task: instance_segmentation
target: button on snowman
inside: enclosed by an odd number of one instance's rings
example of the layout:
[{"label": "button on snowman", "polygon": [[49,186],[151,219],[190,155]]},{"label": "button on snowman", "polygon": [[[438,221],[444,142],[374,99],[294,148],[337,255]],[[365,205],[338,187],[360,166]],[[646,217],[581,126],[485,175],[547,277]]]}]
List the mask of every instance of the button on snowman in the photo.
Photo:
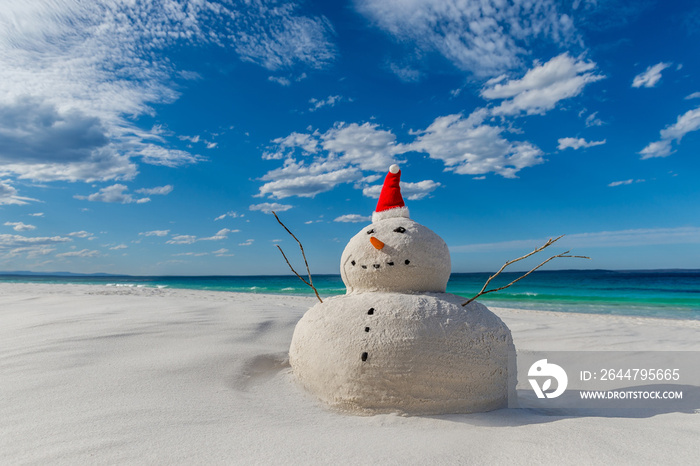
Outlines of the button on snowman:
[{"label": "button on snowman", "polygon": [[386,177],[371,225],[364,228],[349,241],[341,257],[341,275],[348,294],[331,298],[310,308],[296,325],[289,354],[293,372],[304,387],[331,407],[346,411],[368,413],[436,414],[482,412],[502,407],[506,404],[508,389],[508,352],[514,349],[510,331],[501,320],[484,306],[476,302],[463,306],[465,299],[445,292],[451,269],[449,251],[444,241],[436,233],[412,220],[401,196],[399,182],[401,173],[398,166],[392,165]]}]

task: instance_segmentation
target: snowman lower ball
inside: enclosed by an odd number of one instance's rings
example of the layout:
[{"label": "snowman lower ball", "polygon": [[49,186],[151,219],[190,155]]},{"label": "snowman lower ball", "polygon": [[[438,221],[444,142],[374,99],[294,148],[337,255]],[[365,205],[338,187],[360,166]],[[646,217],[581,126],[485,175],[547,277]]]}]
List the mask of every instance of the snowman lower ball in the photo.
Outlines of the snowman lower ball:
[{"label": "snowman lower ball", "polygon": [[372,222],[349,241],[341,257],[341,275],[348,294],[331,298],[310,308],[296,325],[288,357],[294,373],[303,386],[331,407],[353,412],[374,413],[436,414],[482,412],[502,407],[507,403],[508,385],[508,352],[514,350],[511,333],[505,324],[484,306],[476,302],[463,306],[465,299],[445,292],[451,269],[449,251],[444,241],[431,230],[411,220],[400,193],[400,169],[393,164],[386,177]]}]

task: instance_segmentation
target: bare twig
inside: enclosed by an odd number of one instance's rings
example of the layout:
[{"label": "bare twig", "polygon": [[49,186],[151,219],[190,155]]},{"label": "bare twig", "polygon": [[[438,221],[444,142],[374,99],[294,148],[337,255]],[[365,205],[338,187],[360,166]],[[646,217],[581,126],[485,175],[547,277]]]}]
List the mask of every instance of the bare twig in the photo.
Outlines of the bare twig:
[{"label": "bare twig", "polygon": [[529,257],[543,250],[553,244],[565,235],[552,239],[551,238],[543,245],[537,248],[531,252],[525,255],[507,262],[493,275],[489,277],[479,293],[461,305],[466,306],[480,296],[485,294],[502,290],[507,288],[524,278],[550,261],[556,258],[580,258],[589,259],[591,258],[586,256],[568,255],[570,251],[569,251],[550,257],[523,275],[504,286],[498,288],[487,290],[486,289],[492,280],[502,272],[505,268],[514,263]]},{"label": "bare twig", "polygon": [[279,245],[276,246],[280,251],[291,270],[295,273],[298,278],[302,280],[305,284],[311,287],[314,291],[316,296],[321,303],[323,302],[316,288],[313,284],[310,272],[309,267],[302,244],[299,240],[282,222],[274,211],[272,212],[279,224],[296,240],[300,248],[305,264],[308,276],[308,281],[300,275],[296,271],[292,266],[284,253]]}]

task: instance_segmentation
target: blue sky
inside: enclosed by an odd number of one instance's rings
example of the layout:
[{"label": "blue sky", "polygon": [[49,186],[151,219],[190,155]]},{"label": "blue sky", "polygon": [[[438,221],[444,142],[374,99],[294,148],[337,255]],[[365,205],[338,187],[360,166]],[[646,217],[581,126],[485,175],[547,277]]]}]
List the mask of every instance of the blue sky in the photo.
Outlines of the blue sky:
[{"label": "blue sky", "polygon": [[566,234],[552,253],[570,249],[593,260],[561,259],[550,268],[698,268],[700,258],[700,5],[696,1],[608,0],[362,0],[339,2],[133,0],[27,2],[11,0],[0,12],[0,270],[99,272],[138,274],[276,274],[289,272],[275,244],[295,258],[299,250],[268,212],[274,208],[305,245],[313,273],[337,273],[340,254],[348,239],[368,222],[389,164],[402,166],[403,192],[413,219],[441,234],[452,251],[453,272],[489,271],[560,234]]}]

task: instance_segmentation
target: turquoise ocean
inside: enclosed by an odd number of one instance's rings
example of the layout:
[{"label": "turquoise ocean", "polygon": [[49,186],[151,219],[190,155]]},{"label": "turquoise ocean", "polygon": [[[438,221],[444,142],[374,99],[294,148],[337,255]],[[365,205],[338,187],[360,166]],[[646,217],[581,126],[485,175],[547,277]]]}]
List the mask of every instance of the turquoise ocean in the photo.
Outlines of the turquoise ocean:
[{"label": "turquoise ocean", "polygon": [[[552,311],[688,319],[700,319],[700,270],[641,271],[566,270],[562,271],[537,271],[505,290],[479,297],[479,301],[489,306]],[[95,284],[119,287],[148,287],[295,295],[314,296],[313,291],[295,276],[159,276],[67,275],[0,275],[0,283],[28,283]],[[489,273],[454,273],[450,279],[446,291],[469,298],[476,294],[489,277]],[[313,282],[322,297],[344,294],[345,288],[339,275],[313,275]],[[490,288],[501,286],[518,277],[521,273],[504,273],[491,283]]]}]

